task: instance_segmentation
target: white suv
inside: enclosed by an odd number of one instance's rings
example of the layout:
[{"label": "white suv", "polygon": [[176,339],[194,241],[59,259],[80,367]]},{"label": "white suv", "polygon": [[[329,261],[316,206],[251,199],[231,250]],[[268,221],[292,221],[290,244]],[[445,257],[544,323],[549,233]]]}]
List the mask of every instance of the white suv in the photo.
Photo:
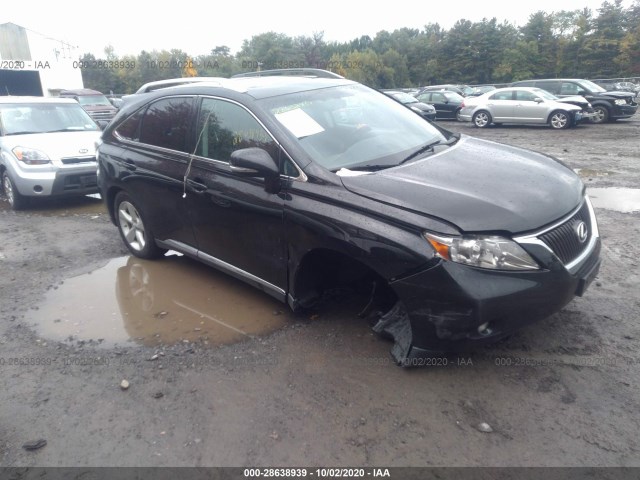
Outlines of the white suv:
[{"label": "white suv", "polygon": [[2,192],[13,209],[23,208],[31,197],[74,195],[84,195],[98,192],[97,183],[96,143],[101,135],[100,129],[76,101],[71,99],[32,97],[0,97],[0,175],[2,179]]}]

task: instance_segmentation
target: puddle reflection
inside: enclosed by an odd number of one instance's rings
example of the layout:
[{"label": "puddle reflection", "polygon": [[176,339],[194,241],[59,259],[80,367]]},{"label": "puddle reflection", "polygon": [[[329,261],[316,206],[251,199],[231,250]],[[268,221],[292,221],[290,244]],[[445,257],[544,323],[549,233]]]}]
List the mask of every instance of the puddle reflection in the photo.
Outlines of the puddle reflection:
[{"label": "puddle reflection", "polygon": [[[94,195],[71,197],[50,197],[34,198],[30,199],[30,203],[25,209],[18,212],[20,214],[53,217],[59,217],[94,214],[94,215],[107,214],[107,209],[99,194],[92,194]],[[11,211],[11,207],[4,197],[0,197],[0,211]]]},{"label": "puddle reflection", "polygon": [[640,211],[640,189],[626,188],[588,188],[587,192],[594,206],[593,207],[617,211],[624,213],[632,213]]},{"label": "puddle reflection", "polygon": [[131,257],[114,259],[101,268],[90,273],[69,279],[57,288],[49,291],[43,304],[29,314],[29,320],[36,323],[36,327],[42,336],[60,341],[70,340],[99,341],[106,346],[132,341],[148,346],[173,344],[185,341],[214,345],[233,343],[250,336],[264,334],[281,328],[292,315],[287,306],[261,292],[231,277],[184,257],[169,256],[159,261],[147,261]]}]

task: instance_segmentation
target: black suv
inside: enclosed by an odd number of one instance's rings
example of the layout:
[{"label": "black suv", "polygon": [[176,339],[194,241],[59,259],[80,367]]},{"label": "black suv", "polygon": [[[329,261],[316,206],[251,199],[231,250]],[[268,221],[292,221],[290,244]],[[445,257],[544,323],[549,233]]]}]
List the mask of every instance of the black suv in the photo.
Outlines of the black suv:
[{"label": "black suv", "polygon": [[539,80],[532,80],[513,82],[511,86],[520,86],[535,87],[543,89],[561,98],[578,95],[587,99],[592,106],[595,114],[590,120],[594,123],[602,123],[631,117],[636,113],[638,105],[634,100],[633,94],[626,92],[617,92],[607,91],[600,86],[588,80],[580,79],[543,79]]},{"label": "black suv", "polygon": [[276,77],[236,78],[169,88],[146,94],[124,106],[105,131],[98,152],[100,187],[111,217],[129,251],[141,258],[159,257],[168,249],[176,250],[252,284],[295,309],[310,306],[332,288],[350,285],[370,293],[369,316],[375,331],[395,338],[392,355],[399,364],[411,365],[436,351],[453,351],[472,342],[497,339],[523,325],[555,313],[577,295],[582,295],[599,270],[600,242],[596,220],[582,181],[571,169],[549,156],[448,132],[377,91],[343,78]]}]

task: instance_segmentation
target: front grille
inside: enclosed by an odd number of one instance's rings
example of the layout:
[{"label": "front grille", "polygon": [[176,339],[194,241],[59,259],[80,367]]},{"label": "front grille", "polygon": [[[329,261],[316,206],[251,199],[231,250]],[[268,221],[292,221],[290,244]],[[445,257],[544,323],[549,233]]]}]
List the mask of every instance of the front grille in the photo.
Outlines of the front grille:
[{"label": "front grille", "polygon": [[[565,265],[569,263],[575,259],[586,249],[593,234],[593,229],[591,223],[591,218],[589,210],[588,203],[585,201],[579,211],[568,220],[552,230],[538,236],[555,254]],[[577,227],[582,222],[586,223],[587,230],[587,238],[582,242],[578,239]]]},{"label": "front grille", "polygon": [[94,156],[84,156],[82,157],[66,157],[61,159],[62,163],[65,164],[69,164],[90,163],[95,163],[96,161],[96,157]]},{"label": "front grille", "polygon": [[98,120],[105,120],[109,121],[110,120],[115,116],[115,112],[111,111],[92,111],[87,113],[93,118],[91,119]]},{"label": "front grille", "polygon": [[97,174],[81,174],[76,175],[70,175],[64,178],[63,190],[69,190],[84,189],[93,187],[97,187]]}]

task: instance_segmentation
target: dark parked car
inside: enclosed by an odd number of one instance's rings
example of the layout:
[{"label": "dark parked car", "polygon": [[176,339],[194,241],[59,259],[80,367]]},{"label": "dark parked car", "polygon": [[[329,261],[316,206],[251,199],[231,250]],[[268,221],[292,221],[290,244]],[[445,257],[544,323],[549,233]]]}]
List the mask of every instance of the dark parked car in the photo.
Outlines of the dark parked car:
[{"label": "dark parked car", "polygon": [[77,89],[75,90],[64,90],[60,92],[59,96],[63,98],[70,98],[75,99],[94,121],[98,123],[102,127],[106,125],[115,115],[117,110],[107,98],[105,95],[98,91],[90,89]]},{"label": "dark parked car", "polygon": [[590,119],[594,123],[602,123],[619,119],[629,118],[636,113],[638,106],[634,99],[634,95],[628,92],[623,92],[607,91],[600,86],[588,80],[580,79],[542,79],[540,80],[531,80],[515,82],[511,86],[531,87],[535,87],[543,89],[561,98],[571,96],[582,96],[592,105],[595,115]]},{"label": "dark parked car", "polygon": [[422,87],[418,93],[421,93],[429,91],[451,91],[457,93],[463,97],[472,94],[474,89],[470,86],[461,84],[457,85],[453,84],[444,84],[442,85],[434,85]]},{"label": "dark parked car", "polygon": [[491,85],[487,85],[485,86],[479,86],[473,87],[473,91],[465,96],[469,97],[478,96],[487,93],[496,89],[497,87]]},{"label": "dark parked car", "polygon": [[105,131],[98,152],[99,184],[110,215],[130,253],[143,258],[159,257],[170,248],[240,278],[296,309],[312,305],[328,290],[349,285],[371,295],[368,308],[374,331],[395,338],[392,355],[401,365],[418,365],[436,352],[455,350],[474,342],[496,340],[524,325],[556,313],[576,295],[583,295],[600,268],[600,240],[595,216],[581,180],[569,167],[547,155],[454,134],[427,122],[402,105],[379,92],[344,78],[240,77],[213,84],[201,83],[169,88],[146,94],[125,105]]},{"label": "dark parked car", "polygon": [[399,91],[391,91],[387,90],[382,92],[395,99],[425,118],[429,120],[436,120],[436,109],[431,105],[419,101],[413,96],[407,93]]},{"label": "dark parked car", "polygon": [[436,110],[436,117],[438,120],[443,119],[457,119],[464,99],[461,95],[451,91],[425,91],[415,96],[420,101],[434,106]]}]

